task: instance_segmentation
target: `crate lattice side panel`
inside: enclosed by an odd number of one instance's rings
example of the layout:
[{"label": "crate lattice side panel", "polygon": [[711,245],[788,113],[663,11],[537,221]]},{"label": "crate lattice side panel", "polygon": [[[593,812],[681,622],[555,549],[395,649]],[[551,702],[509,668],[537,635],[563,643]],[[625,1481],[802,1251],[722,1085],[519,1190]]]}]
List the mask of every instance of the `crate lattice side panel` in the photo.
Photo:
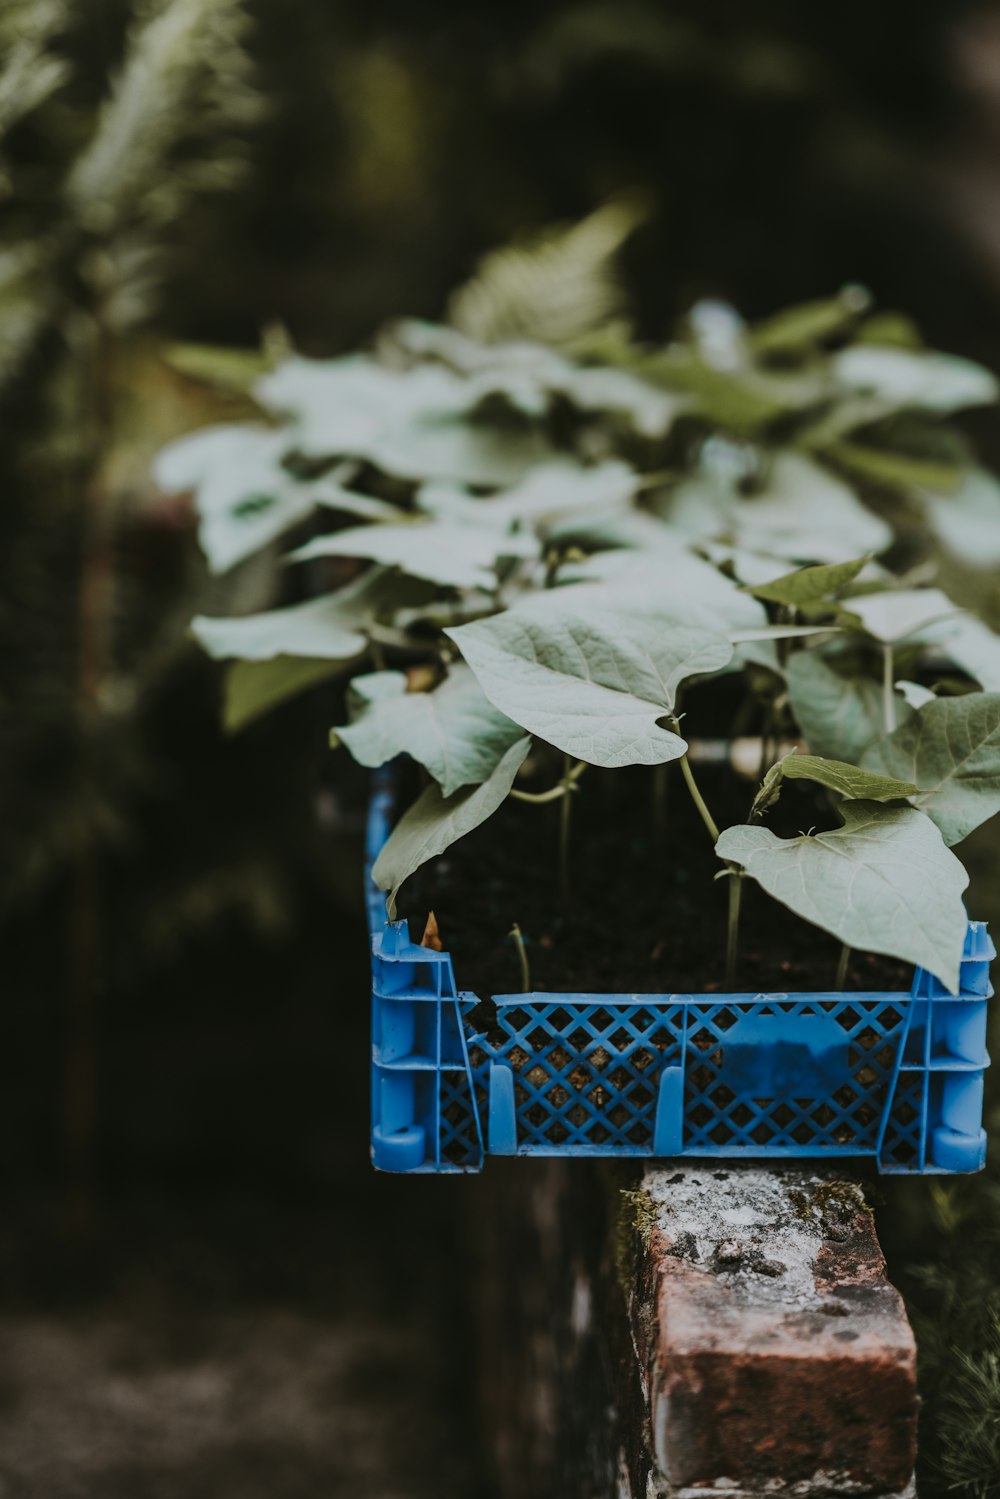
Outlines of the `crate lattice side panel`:
[{"label": "crate lattice side panel", "polygon": [[471,1021],[478,997],[458,990],[450,956],[411,943],[406,923],[386,921],[384,899],[370,880],[370,868],[388,833],[392,806],[391,784],[378,783],[369,815],[367,907],[372,939],[372,1156],[380,1170],[443,1172],[478,1171],[486,1154],[762,1157],[871,1156],[883,1172],[969,1172],[984,1165],[986,1143],[982,1115],[990,961],[996,954],[984,923],[969,922],[957,995],[918,968],[910,993],[875,992],[703,995],[530,994],[495,996],[496,1021],[485,1031]]}]

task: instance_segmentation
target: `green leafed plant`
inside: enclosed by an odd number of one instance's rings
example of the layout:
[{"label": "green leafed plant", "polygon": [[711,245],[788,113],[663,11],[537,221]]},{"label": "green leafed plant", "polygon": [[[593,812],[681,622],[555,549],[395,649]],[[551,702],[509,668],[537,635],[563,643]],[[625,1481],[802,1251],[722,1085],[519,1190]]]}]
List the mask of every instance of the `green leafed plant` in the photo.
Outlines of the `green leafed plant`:
[{"label": "green leafed plant", "polygon": [[[730,879],[729,970],[735,965],[741,889],[748,878],[796,914],[852,946],[908,960],[954,985],[965,927],[965,872],[950,847],[1000,808],[1000,639],[938,584],[938,535],[958,554],[974,519],[990,509],[992,486],[950,424],[953,411],[995,398],[994,376],[968,362],[893,342],[857,288],[748,328],[730,308],[696,307],[673,343],[641,347],[607,316],[622,309],[610,257],[634,221],[631,211],[616,206],[569,233],[545,236],[491,259],[452,304],[452,326],[400,322],[382,334],[374,353],[327,361],[285,358],[258,380],[255,395],[271,421],[194,434],[160,458],[160,482],[195,491],[206,550],[220,572],[287,537],[299,601],[239,619],[196,619],[195,633],[211,654],[231,659],[227,717],[237,727],[312,681],[352,673],[347,716],[332,739],[370,768],[408,755],[430,780],[379,856],[374,877],[392,896],[415,869],[494,814],[509,796],[531,804],[559,803],[562,882],[568,897],[570,816],[586,768],[661,767],[674,761]],[[691,765],[700,725],[681,709],[682,692],[739,683],[744,719],[760,726],[760,785],[744,825],[720,829]],[[762,825],[788,782],[807,782],[822,826],[784,838]],[[914,557],[912,515],[929,516],[923,556]],[[898,531],[910,572],[891,571]]]}]

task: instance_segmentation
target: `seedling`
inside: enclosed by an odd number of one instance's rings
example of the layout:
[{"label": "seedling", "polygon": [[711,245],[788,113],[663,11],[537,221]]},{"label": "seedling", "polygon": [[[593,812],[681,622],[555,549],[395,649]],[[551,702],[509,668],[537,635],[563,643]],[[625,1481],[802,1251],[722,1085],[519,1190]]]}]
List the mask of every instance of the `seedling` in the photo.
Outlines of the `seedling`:
[{"label": "seedling", "polygon": [[515,921],[508,935],[516,947],[519,966],[521,992],[526,993],[530,992],[531,988],[530,970],[526,947],[520,926]]},{"label": "seedling", "polygon": [[[674,759],[730,884],[725,946],[727,984],[737,968],[742,887],[746,879],[842,943],[837,986],[846,982],[849,949],[871,950],[921,966],[950,988],[958,981],[967,876],[951,848],[1000,808],[1000,638],[935,586],[937,533],[953,537],[960,512],[1000,534],[1000,485],[961,462],[947,429],[951,411],[996,398],[993,377],[962,360],[869,342],[865,312],[833,306],[823,332],[796,343],[796,317],[734,332],[732,368],[720,373],[699,345],[696,318],[680,341],[659,352],[616,344],[615,367],[590,366],[532,345],[482,346],[453,329],[402,324],[391,368],[371,358],[285,362],[260,383],[257,399],[285,425],[218,429],[168,449],[157,469],[165,482],[198,490],[209,559],[219,571],[313,513],[323,528],[289,560],[356,559],[358,580],[298,604],[242,619],[196,619],[194,632],[213,655],[232,658],[229,720],[237,725],[318,678],[350,674],[347,719],[333,737],[365,766],[410,755],[432,778],[385,844],[373,871],[395,913],[398,890],[412,872],[497,812],[508,796],[541,807],[558,801],[557,875],[568,904],[574,800],[586,766],[654,768],[657,825],[668,859],[682,859],[663,816],[665,769]],[[691,767],[680,689],[697,683],[699,700],[741,677],[745,694],[740,723],[762,737],[761,779],[745,824],[720,827]],[[765,821],[788,779],[808,780],[826,793],[834,825],[778,838]],[[888,569],[896,513],[909,526],[920,504],[928,517],[927,554],[919,571],[897,578]],[[930,463],[894,446],[897,432],[917,429]],[[243,502],[261,493],[275,498],[265,531]],[[365,409],[365,431],[337,413]],[[799,751],[776,761],[777,743],[792,739]],[[947,523],[932,486],[949,489]]]}]

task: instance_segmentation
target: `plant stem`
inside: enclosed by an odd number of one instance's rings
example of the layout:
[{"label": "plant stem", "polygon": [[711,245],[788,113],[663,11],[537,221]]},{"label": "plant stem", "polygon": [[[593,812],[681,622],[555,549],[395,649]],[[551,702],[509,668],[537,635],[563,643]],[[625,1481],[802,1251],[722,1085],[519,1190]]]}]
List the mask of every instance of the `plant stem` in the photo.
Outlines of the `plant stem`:
[{"label": "plant stem", "polygon": [[521,986],[521,992],[528,993],[531,988],[529,963],[523,936],[519,925],[515,922],[508,934],[509,938],[516,944],[520,968]]},{"label": "plant stem", "polygon": [[725,983],[727,990],[731,991],[734,983],[738,949],[739,927],[743,878],[743,872],[730,865],[726,956]]},{"label": "plant stem", "polygon": [[883,656],[883,702],[884,724],[886,733],[894,732],[895,724],[893,649],[891,644],[883,644],[882,648]]},{"label": "plant stem", "polygon": [[690,794],[714,845],[720,837],[720,831],[711,814],[698,787],[686,752],[680,758],[681,769]]},{"label": "plant stem", "polygon": [[[787,637],[777,642],[777,653],[779,664],[783,670],[787,665],[792,641]],[[779,612],[779,621],[788,625],[795,625],[797,618],[797,610],[795,606],[789,605],[782,608]]]},{"label": "plant stem", "polygon": [[385,653],[383,647],[382,642],[369,635],[368,645],[373,665],[376,671],[381,672],[386,670],[387,664]]},{"label": "plant stem", "polygon": [[515,788],[509,794],[512,798],[529,804],[538,805],[547,804],[562,799],[566,793],[564,785],[561,781],[560,783],[546,791],[541,793],[526,792]]},{"label": "plant stem", "polygon": [[[730,884],[726,958],[726,982],[731,985],[736,964],[741,897],[742,871],[730,863]],[[713,847],[718,843],[720,831],[699,789],[686,751],[680,758],[681,769],[689,792],[712,841]],[[675,733],[679,731],[679,722],[675,716],[670,721],[670,727]]]},{"label": "plant stem", "polygon": [[843,944],[840,951],[834,987],[837,992],[843,991],[846,987],[849,961],[851,956],[851,949],[847,944]]},{"label": "plant stem", "polygon": [[553,802],[564,797],[574,788],[576,783],[587,769],[588,762],[578,762],[566,777],[545,792],[535,793],[528,792],[515,788],[508,794],[514,799],[531,804],[539,805]]},{"label": "plant stem", "polygon": [[568,906],[571,898],[569,854],[572,798],[571,793],[574,784],[571,758],[567,755],[564,759],[563,793],[560,809],[559,857],[559,872],[561,893],[564,904]]}]

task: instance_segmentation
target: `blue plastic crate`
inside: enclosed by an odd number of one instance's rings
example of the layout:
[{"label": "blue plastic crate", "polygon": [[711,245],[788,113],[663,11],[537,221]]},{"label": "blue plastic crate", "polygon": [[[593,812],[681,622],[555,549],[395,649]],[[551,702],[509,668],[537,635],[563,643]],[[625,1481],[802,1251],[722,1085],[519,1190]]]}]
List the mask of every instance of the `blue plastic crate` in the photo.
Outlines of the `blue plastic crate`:
[{"label": "blue plastic crate", "polygon": [[990,961],[996,954],[984,922],[969,922],[958,995],[918,968],[910,991],[779,994],[523,994],[495,996],[498,1026],[491,1040],[469,1022],[479,996],[457,990],[451,956],[412,943],[405,921],[392,923],[369,871],[392,826],[393,792],[391,776],[377,780],[368,818],[366,889],[372,952],[372,1160],[378,1170],[435,1172],[480,1171],[486,1154],[664,1157],[874,1157],[882,1173],[976,1172],[985,1164],[986,1137],[982,1122]]}]

